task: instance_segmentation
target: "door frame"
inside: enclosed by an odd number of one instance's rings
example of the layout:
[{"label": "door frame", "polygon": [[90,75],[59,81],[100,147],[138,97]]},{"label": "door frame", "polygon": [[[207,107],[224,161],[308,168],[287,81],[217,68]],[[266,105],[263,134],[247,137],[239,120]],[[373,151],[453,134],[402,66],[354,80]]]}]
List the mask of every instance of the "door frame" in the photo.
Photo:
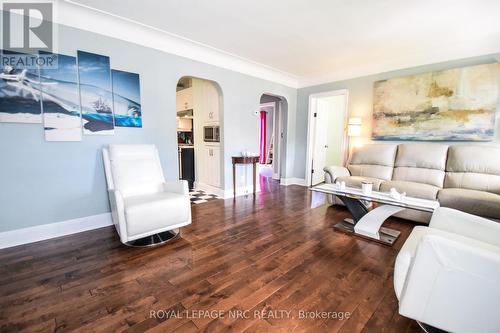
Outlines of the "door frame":
[{"label": "door frame", "polygon": [[341,157],[342,165],[345,165],[345,154],[347,147],[347,131],[349,99],[349,89],[340,89],[319,93],[309,95],[308,114],[307,149],[305,170],[306,172],[306,186],[311,187],[312,178],[313,146],[312,148],[314,133],[315,135],[315,128],[313,120],[313,115],[316,108],[316,100],[318,99],[342,95],[345,95],[344,123],[342,136]]},{"label": "door frame", "polygon": [[[277,127],[277,133],[274,133],[273,142],[273,174],[272,178],[275,180],[281,180],[281,160],[282,138],[282,105],[283,101],[281,100],[275,103],[273,126]],[[277,173],[274,172],[277,170]]]},{"label": "door frame", "polygon": [[[281,139],[281,109],[280,105],[281,101],[277,102],[272,102],[262,103],[258,106],[261,108],[270,107],[273,109],[273,135],[274,133],[273,140],[273,159],[271,164],[273,171],[272,178],[276,180],[280,180],[280,160],[279,156],[280,152],[281,144],[280,140],[277,140],[276,132],[274,130],[277,124],[278,126],[278,133]],[[274,173],[275,167],[275,162],[277,167],[278,173]],[[275,157],[278,156],[277,160]],[[267,149],[266,152],[267,154]]]}]

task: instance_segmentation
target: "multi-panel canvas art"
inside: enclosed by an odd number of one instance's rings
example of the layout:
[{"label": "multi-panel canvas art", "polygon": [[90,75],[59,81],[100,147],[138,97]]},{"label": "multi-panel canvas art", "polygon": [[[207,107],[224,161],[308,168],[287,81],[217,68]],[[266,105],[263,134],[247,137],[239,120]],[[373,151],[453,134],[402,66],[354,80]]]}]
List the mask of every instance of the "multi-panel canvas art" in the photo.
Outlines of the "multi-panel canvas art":
[{"label": "multi-panel canvas art", "polygon": [[[25,123],[42,123],[39,77],[38,69],[26,69],[16,68],[9,66],[0,65],[0,122]],[[20,55],[20,53],[2,50],[2,56],[16,55]]]},{"label": "multi-panel canvas art", "polygon": [[500,70],[500,63],[495,63],[454,69],[380,81],[374,84],[374,116],[373,139],[378,140],[410,140],[433,141],[488,141],[493,140],[494,134],[495,114],[499,104]]},{"label": "multi-panel canvas art", "polygon": [[115,126],[122,127],[142,127],[142,116],[140,94],[140,81],[139,74],[116,70],[112,70],[113,101],[114,105],[114,116]]},{"label": "multi-panel canvas art", "polygon": [[[28,55],[11,51],[0,50],[1,59],[0,66],[0,122],[25,123],[43,123],[46,141],[82,141],[82,134],[93,135],[114,134],[114,126],[142,128],[142,114],[140,94],[140,79],[139,74],[116,70],[111,70],[109,57],[82,51],[77,51],[78,57],[40,52],[34,55]],[[17,68],[2,64],[7,60],[18,65],[22,59],[29,59],[35,65]],[[33,69],[42,59],[56,59],[53,65]]]},{"label": "multi-panel canvas art", "polygon": [[81,108],[82,115],[83,133],[87,135],[101,135],[114,134],[114,129],[113,106],[111,81],[110,62],[109,57],[81,51],[78,51],[78,66]]},{"label": "multi-panel canvas art", "polygon": [[40,69],[40,81],[42,93],[43,117],[45,132],[45,137],[47,141],[81,141],[82,137],[82,131],[80,113],[80,106],[78,84],[78,77],[76,57],[61,55],[57,55],[58,61],[57,69]]}]

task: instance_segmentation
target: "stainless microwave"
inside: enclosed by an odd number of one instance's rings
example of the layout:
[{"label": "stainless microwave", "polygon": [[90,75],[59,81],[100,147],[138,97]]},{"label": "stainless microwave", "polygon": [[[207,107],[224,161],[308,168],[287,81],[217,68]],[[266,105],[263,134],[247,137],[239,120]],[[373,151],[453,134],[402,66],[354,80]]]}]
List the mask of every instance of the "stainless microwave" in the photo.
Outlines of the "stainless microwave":
[{"label": "stainless microwave", "polygon": [[218,126],[204,126],[204,141],[207,142],[220,142],[220,127]]}]

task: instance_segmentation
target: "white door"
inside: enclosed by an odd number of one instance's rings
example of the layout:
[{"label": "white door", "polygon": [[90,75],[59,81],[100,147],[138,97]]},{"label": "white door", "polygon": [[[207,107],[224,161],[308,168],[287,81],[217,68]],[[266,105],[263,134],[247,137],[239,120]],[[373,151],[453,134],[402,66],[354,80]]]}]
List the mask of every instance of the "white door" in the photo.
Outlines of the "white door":
[{"label": "white door", "polygon": [[207,94],[207,104],[209,112],[208,115],[208,120],[211,122],[219,122],[219,94],[215,85],[209,82],[207,82],[206,90]]},{"label": "white door", "polygon": [[215,146],[206,146],[206,184],[216,187],[221,187],[221,179],[220,170],[221,172],[220,163],[220,148]]},{"label": "white door", "polygon": [[205,180],[206,184],[211,185],[212,185],[213,174],[214,172],[213,155],[213,151],[212,147],[208,146],[206,146],[205,169],[205,174],[206,178]]},{"label": "white door", "polygon": [[311,185],[314,186],[324,181],[324,174],[323,169],[326,165],[326,155],[328,147],[327,144],[328,140],[327,133],[328,123],[329,105],[327,101],[318,98],[315,102],[316,103],[315,114],[313,118],[314,124],[313,128],[314,128],[313,144],[312,169]]},{"label": "white door", "polygon": [[209,82],[204,82],[203,89],[203,100],[205,111],[205,123],[210,123],[219,122],[219,94],[217,89],[213,83]]},{"label": "white door", "polygon": [[187,88],[176,92],[176,112],[181,111],[188,110],[193,108],[193,89],[191,88]]},{"label": "white door", "polygon": [[221,172],[220,163],[220,148],[218,147],[213,147],[212,150],[212,185],[216,187],[220,187],[221,185],[221,181],[220,170]]}]

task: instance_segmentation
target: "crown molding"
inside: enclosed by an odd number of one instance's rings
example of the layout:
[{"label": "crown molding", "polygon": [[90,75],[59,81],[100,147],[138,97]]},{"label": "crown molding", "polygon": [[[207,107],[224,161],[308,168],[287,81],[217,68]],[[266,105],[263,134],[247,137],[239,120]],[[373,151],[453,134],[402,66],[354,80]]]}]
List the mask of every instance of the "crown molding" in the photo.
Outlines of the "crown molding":
[{"label": "crown molding", "polygon": [[298,77],[294,75],[250,60],[186,38],[171,33],[139,22],[122,17],[69,0],[58,0],[57,5],[57,14],[54,21],[60,24],[131,42],[140,45],[212,65],[294,88],[298,87]]},{"label": "crown molding", "polygon": [[500,62],[500,35],[493,35],[480,40],[470,41],[464,41],[440,48],[436,48],[435,52],[423,52],[414,54],[410,57],[389,59],[385,61],[375,61],[371,63],[362,64],[355,68],[351,67],[346,69],[325,75],[299,78],[298,89],[363,77],[400,70],[413,68],[421,66],[432,65],[452,61],[456,61],[465,60],[469,58],[484,56],[486,58],[491,56],[491,62]]},{"label": "crown molding", "polygon": [[294,88],[303,88],[351,79],[404,69],[485,55],[492,55],[493,60],[500,61],[500,39],[498,34],[472,40],[463,40],[450,44],[446,41],[434,48],[423,48],[424,52],[418,52],[402,57],[373,61],[321,75],[300,77],[210,46],[139,22],[81,4],[72,0],[57,0],[57,9],[56,22],[65,25],[126,41],[186,58],[205,63]]}]

